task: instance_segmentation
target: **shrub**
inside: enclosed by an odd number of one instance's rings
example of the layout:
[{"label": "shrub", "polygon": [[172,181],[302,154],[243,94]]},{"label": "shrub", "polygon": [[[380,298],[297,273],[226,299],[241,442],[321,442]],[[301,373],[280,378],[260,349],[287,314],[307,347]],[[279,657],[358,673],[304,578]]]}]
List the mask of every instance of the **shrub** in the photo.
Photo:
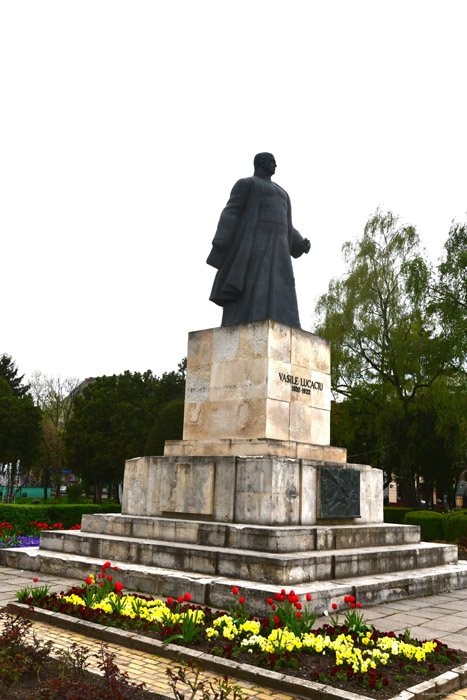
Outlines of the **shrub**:
[{"label": "shrub", "polygon": [[69,485],[67,491],[67,503],[72,504],[79,503],[81,498],[83,488],[80,482]]},{"label": "shrub", "polygon": [[2,627],[0,638],[0,685],[10,686],[21,679],[25,672],[34,671],[39,676],[41,667],[50,654],[52,642],[48,641],[44,643],[36,637],[35,633],[28,637],[32,623],[21,616],[12,617],[0,611],[0,620]]},{"label": "shrub", "polygon": [[417,510],[413,508],[397,507],[393,507],[389,506],[384,508],[384,522],[394,524],[403,524],[405,515],[409,512]]},{"label": "shrub", "polygon": [[444,535],[443,530],[443,523],[444,515],[433,511],[413,511],[406,513],[404,519],[404,524],[419,525],[421,529],[421,539],[425,541],[430,541],[443,539]]},{"label": "shrub", "polygon": [[451,542],[456,541],[463,537],[467,536],[467,510],[461,510],[445,515],[443,521],[443,538]]}]

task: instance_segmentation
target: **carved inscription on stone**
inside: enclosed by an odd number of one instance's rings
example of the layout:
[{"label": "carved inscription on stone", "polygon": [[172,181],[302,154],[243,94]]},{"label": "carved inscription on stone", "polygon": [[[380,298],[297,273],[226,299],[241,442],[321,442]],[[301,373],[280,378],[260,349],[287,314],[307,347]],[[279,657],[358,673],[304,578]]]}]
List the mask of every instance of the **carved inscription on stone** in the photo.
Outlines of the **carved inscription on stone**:
[{"label": "carved inscription on stone", "polygon": [[318,518],[356,518],[361,517],[360,510],[360,472],[357,470],[321,467],[320,470],[320,510]]},{"label": "carved inscription on stone", "polygon": [[291,385],[291,389],[295,392],[302,393],[310,395],[312,389],[323,391],[323,382],[313,381],[311,379],[287,374],[279,372],[279,378],[281,382],[287,383]]}]

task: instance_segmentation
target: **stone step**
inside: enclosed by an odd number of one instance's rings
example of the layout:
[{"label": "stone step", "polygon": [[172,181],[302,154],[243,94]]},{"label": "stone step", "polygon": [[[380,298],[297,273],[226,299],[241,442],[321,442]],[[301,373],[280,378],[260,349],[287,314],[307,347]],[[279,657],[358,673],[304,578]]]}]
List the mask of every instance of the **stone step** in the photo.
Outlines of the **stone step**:
[{"label": "stone step", "polygon": [[235,577],[241,580],[250,580],[283,586],[312,581],[382,573],[443,565],[457,561],[457,546],[426,543],[387,546],[383,549],[370,547],[280,554],[211,546],[152,540],[137,540],[133,538],[75,531],[46,531],[41,534],[40,549],[82,555],[109,560],[115,559],[148,566],[155,566],[182,571],[188,571],[205,575]]},{"label": "stone step", "polygon": [[113,514],[83,515],[81,532],[167,541],[189,544],[278,553],[346,549],[361,547],[385,547],[389,545],[415,544],[420,541],[420,527],[415,526],[380,523],[371,525],[319,526],[260,526],[168,518],[136,516]]},{"label": "stone step", "polygon": [[[364,607],[423,595],[428,595],[467,587],[467,562],[461,561],[454,564],[395,572],[383,573],[373,576],[352,577],[294,585],[293,589],[302,603],[306,603],[306,593],[312,593],[310,609],[320,614],[325,610],[330,610],[332,603],[337,603],[339,610],[345,607],[344,596],[353,595]],[[191,592],[195,603],[226,609],[233,603],[232,586],[237,584],[249,610],[258,615],[269,615],[270,609],[265,601],[281,588],[270,583],[239,581],[238,577],[207,576],[185,571],[176,571],[154,566],[146,566],[112,559],[111,564],[119,568],[115,578],[123,583],[127,591],[138,591],[162,597],[182,595],[186,592]],[[105,558],[87,557],[82,555],[48,551],[36,548],[0,549],[0,565],[75,578],[84,580],[90,573],[99,574]]]}]

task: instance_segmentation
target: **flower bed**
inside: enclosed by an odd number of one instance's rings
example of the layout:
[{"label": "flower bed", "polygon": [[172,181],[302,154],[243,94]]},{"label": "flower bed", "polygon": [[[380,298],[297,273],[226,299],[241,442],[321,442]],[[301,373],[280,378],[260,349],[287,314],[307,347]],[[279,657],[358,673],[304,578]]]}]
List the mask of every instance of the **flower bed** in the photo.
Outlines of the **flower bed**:
[{"label": "flower bed", "polygon": [[34,534],[25,534],[20,530],[14,527],[8,522],[0,523],[0,548],[7,548],[30,547],[39,546],[40,542],[40,532],[43,530],[65,530],[63,529],[77,530],[81,530],[81,525],[77,524],[69,528],[64,528],[62,523],[56,523],[49,525],[45,522],[30,521],[29,526]]},{"label": "flower bed", "polygon": [[233,602],[229,611],[219,611],[191,604],[190,592],[176,598],[168,597],[165,601],[141,595],[124,595],[122,584],[115,580],[119,569],[106,562],[97,576],[89,575],[83,584],[60,594],[49,594],[48,587],[22,589],[16,594],[19,602],[62,613],[107,626],[137,631],[166,643],[182,644],[221,657],[280,671],[290,675],[384,698],[390,697],[406,687],[434,677],[466,660],[467,654],[451,650],[437,640],[419,641],[411,639],[409,632],[399,638],[393,633],[381,633],[366,622],[359,603],[351,595],[344,600],[347,607],[341,620],[335,603],[329,617],[330,623],[312,630],[317,616],[309,613],[306,603],[312,599],[309,593],[302,603],[292,589],[288,594],[284,589],[268,599],[270,614],[268,618],[254,618],[246,609],[247,594],[240,595],[239,587],[233,586]]}]

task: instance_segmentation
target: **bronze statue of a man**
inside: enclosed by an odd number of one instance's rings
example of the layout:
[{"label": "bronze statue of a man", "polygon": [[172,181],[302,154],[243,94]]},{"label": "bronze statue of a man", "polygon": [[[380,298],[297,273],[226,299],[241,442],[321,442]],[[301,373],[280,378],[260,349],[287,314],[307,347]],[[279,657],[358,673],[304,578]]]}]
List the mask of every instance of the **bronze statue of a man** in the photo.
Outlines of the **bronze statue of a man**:
[{"label": "bronze statue of a man", "polygon": [[300,325],[291,256],[296,258],[310,251],[310,242],[292,227],[290,200],[286,192],[270,179],[276,168],[275,157],[269,153],[260,153],[254,157],[254,176],[241,179],[234,185],[228,203],[222,212],[207,263],[218,269],[209,300],[223,307],[222,326],[245,323],[266,319],[271,319],[300,329]]}]

